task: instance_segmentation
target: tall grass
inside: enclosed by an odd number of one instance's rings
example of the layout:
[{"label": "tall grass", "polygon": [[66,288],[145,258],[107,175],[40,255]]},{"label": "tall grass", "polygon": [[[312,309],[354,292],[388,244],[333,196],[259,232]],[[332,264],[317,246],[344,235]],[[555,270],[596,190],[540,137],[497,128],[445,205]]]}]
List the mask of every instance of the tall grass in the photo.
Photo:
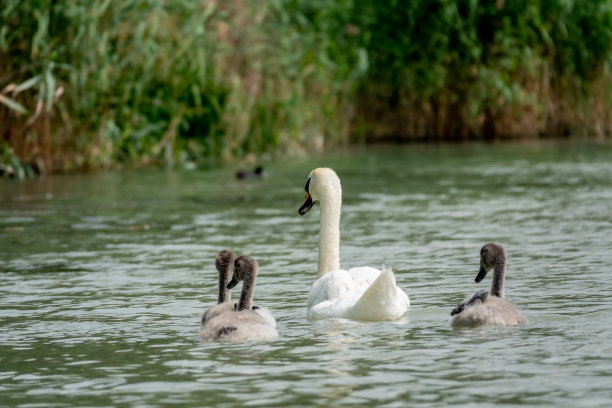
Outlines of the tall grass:
[{"label": "tall grass", "polygon": [[612,131],[610,65],[612,57],[612,0],[548,0],[528,1],[428,0],[379,2],[372,0],[174,0],[0,0],[0,172],[26,175],[41,171],[64,171],[129,164],[208,164],[252,153],[263,154],[293,153],[356,140],[411,140],[530,137],[573,134],[609,135]]},{"label": "tall grass", "polygon": [[339,142],[347,137],[345,98],[348,92],[347,81],[365,72],[364,67],[337,64],[327,56],[330,46],[306,17],[289,13],[284,1],[253,2],[245,0],[168,1],[156,0],[41,1],[2,0],[0,31],[0,140],[6,157],[18,157],[21,162],[34,163],[39,157],[38,165],[50,171],[109,166],[115,163],[205,163],[246,154],[306,150],[311,141],[329,140]]},{"label": "tall grass", "polygon": [[609,75],[612,58],[612,2],[608,0],[581,1],[565,0],[514,1],[436,0],[405,2],[395,1],[382,5],[372,0],[356,0],[360,4],[357,8],[371,62],[371,68],[361,87],[358,116],[370,138],[425,139],[516,138],[578,134],[610,135],[612,131],[610,90],[612,83]]}]

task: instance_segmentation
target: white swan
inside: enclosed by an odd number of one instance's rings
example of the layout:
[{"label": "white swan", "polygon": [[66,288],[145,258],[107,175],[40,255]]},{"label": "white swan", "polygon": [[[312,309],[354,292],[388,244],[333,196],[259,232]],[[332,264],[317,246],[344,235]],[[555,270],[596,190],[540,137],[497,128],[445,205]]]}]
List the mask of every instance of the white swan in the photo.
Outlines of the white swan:
[{"label": "white swan", "polygon": [[480,269],[475,281],[480,282],[491,268],[495,269],[490,292],[483,289],[476,292],[462,303],[457,305],[451,312],[451,327],[472,327],[487,324],[492,324],[510,326],[529,323],[527,319],[519,312],[515,304],[504,298],[504,286],[506,259],[505,249],[499,244],[491,242],[484,245],[481,250]]},{"label": "white swan", "polygon": [[359,267],[348,270],[339,269],[339,244],[340,234],[339,229],[342,195],[340,180],[334,171],[328,168],[316,168],[310,174],[305,185],[306,197],[298,213],[303,215],[310,210],[315,202],[320,202],[321,211],[319,245],[319,254],[317,279],[310,290],[308,305],[308,318],[318,319],[336,317],[370,321],[395,320],[401,318],[410,306],[409,298],[404,291],[397,287],[395,277],[391,269],[380,270],[370,267]]},{"label": "white swan", "polygon": [[207,320],[201,328],[200,337],[206,341],[222,341],[235,342],[272,339],[278,336],[275,319],[268,310],[260,307],[253,309],[252,302],[256,276],[258,272],[258,263],[250,257],[244,255],[237,258],[234,263],[234,273],[232,281],[226,286],[231,290],[240,280],[244,281],[240,298],[235,308],[219,314]]}]

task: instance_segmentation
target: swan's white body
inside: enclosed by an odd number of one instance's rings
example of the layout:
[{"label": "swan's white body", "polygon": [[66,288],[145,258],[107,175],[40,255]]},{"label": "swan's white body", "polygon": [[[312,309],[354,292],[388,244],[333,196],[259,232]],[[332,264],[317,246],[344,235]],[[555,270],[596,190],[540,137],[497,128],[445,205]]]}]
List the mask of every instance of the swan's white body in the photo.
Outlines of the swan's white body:
[{"label": "swan's white body", "polygon": [[368,321],[395,320],[400,319],[409,307],[409,298],[401,289],[396,286],[394,273],[389,269],[380,270],[370,267],[359,267],[348,270],[335,270],[327,273],[316,281],[311,287],[308,304],[308,318],[319,319],[337,317]]},{"label": "swan's white body", "polygon": [[395,276],[390,269],[379,270],[371,267],[359,267],[348,270],[339,269],[339,229],[341,202],[341,191],[340,180],[333,170],[326,168],[319,168],[312,171],[309,177],[306,200],[300,211],[302,215],[310,209],[314,201],[320,201],[321,213],[319,245],[318,278],[311,287],[308,304],[308,318],[318,319],[335,317],[369,321],[396,320],[402,317],[411,305],[405,292],[396,286]]}]

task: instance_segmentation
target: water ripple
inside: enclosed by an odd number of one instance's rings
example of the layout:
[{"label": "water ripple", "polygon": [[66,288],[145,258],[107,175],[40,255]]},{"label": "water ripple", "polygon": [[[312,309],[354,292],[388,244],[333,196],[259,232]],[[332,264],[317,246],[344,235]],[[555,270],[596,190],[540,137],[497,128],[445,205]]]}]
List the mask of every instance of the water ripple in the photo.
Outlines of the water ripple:
[{"label": "water ripple", "polygon": [[[612,259],[612,150],[608,145],[581,148],[552,144],[531,151],[527,147],[474,145],[473,150],[429,147],[398,148],[269,164],[264,179],[245,184],[234,180],[230,169],[185,173],[148,172],[60,177],[49,185],[1,180],[0,311],[0,388],[6,405],[30,407],[107,406],[338,406],[425,407],[519,405],[608,407],[612,402],[608,386],[612,364],[610,278]],[[311,167],[332,165],[342,177],[344,194],[341,253],[343,267],[390,265],[413,303],[410,312],[399,322],[358,323],[340,319],[307,321],[305,306],[317,265],[318,208],[301,218],[296,212],[303,199],[303,184]],[[198,340],[199,316],[216,298],[214,256],[223,247],[254,256],[261,263],[255,298],[276,315],[280,337],[272,342],[251,344],[203,344]],[[451,307],[487,283],[475,284],[480,246],[491,239],[503,243],[508,253],[507,294],[531,321],[528,326],[454,330],[449,327]]]}]

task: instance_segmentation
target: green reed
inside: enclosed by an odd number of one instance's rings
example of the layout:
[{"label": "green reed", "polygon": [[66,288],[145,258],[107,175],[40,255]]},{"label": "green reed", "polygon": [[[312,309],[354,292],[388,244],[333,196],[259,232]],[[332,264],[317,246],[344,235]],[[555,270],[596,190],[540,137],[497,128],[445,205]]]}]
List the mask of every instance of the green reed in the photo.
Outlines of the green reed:
[{"label": "green reed", "polygon": [[569,0],[509,1],[446,0],[392,1],[384,6],[372,0],[356,0],[356,19],[360,19],[366,48],[370,56],[370,70],[362,85],[358,103],[360,116],[370,137],[410,139],[522,138],[529,137],[586,134],[602,137],[612,134],[610,111],[610,64],[612,56],[612,1],[606,0],[585,2]]},{"label": "green reed", "polygon": [[565,0],[516,1],[430,0],[377,2],[373,0],[205,0],[201,1],[125,0],[68,1],[64,0],[0,0],[0,173],[25,176],[40,171],[66,171],[122,165],[161,164],[210,164],[254,153],[258,155],[290,154],[352,141],[393,139],[397,140],[532,137],[543,135],[589,134],[604,136],[611,134],[610,66],[612,38],[612,0],[577,1]]},{"label": "green reed", "polygon": [[3,0],[0,26],[0,116],[2,127],[3,154],[29,164],[42,156],[44,169],[53,170],[111,166],[117,163],[204,163],[231,158],[253,152],[258,154],[306,150],[310,139],[324,138],[339,142],[344,136],[339,130],[346,119],[340,112],[347,89],[342,85],[351,68],[335,69],[333,61],[326,57],[327,45],[320,40],[325,38],[303,17],[291,14],[283,1],[254,2],[238,0],[228,1],[95,1],[91,2]]}]

